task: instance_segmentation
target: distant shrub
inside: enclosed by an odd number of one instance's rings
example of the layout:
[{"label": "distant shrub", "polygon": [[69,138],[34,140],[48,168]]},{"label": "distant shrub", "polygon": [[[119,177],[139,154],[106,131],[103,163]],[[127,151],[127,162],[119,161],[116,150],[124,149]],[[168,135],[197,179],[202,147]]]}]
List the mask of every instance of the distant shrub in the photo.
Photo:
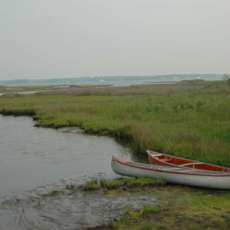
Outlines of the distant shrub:
[{"label": "distant shrub", "polygon": [[224,82],[225,80],[227,84],[230,88],[230,75],[225,74],[223,78]]}]

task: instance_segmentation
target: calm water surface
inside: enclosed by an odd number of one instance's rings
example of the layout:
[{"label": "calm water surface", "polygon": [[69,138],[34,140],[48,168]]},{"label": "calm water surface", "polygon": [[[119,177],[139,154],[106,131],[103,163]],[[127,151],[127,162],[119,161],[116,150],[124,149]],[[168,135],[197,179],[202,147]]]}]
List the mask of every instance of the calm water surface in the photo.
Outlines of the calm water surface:
[{"label": "calm water surface", "polygon": [[113,222],[114,218],[121,216],[127,208],[139,208],[146,204],[155,203],[156,199],[149,194],[142,195],[138,194],[130,196],[130,194],[114,196],[108,195],[98,192],[85,192],[79,189],[79,183],[83,183],[91,177],[113,177],[117,176],[112,172],[110,165],[111,157],[114,154],[130,158],[129,150],[123,147],[110,138],[106,137],[91,136],[83,134],[81,130],[74,128],[64,129],[58,130],[34,127],[34,122],[29,117],[6,117],[0,116],[0,230],[77,230],[86,229],[98,226],[109,225]]},{"label": "calm water surface", "polygon": [[0,116],[0,195],[22,192],[36,188],[36,187],[58,182],[63,179],[74,178],[80,178],[86,176],[95,176],[101,174],[105,174],[108,176],[114,176],[110,166],[110,162],[112,154],[119,155],[128,154],[128,150],[122,147],[111,138],[86,135],[74,129],[66,130],[57,130],[45,128],[36,128],[32,119],[27,117],[8,117]]}]

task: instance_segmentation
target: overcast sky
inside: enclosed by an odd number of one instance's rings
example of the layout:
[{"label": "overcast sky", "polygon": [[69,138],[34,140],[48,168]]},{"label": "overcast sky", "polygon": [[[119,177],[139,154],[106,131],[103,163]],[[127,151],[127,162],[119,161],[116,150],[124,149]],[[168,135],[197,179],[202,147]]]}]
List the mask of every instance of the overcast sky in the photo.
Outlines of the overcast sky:
[{"label": "overcast sky", "polygon": [[0,79],[69,77],[91,75],[145,75],[179,73],[230,73],[230,0],[224,0],[0,0]]}]

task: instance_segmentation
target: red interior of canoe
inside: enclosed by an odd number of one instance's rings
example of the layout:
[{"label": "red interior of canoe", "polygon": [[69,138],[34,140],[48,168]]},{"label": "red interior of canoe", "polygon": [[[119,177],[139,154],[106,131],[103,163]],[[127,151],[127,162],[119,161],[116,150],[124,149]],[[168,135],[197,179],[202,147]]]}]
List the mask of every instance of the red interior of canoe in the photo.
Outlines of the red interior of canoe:
[{"label": "red interior of canoe", "polygon": [[225,171],[230,172],[230,168],[226,168],[221,166],[208,164],[206,163],[193,161],[191,160],[180,158],[172,157],[164,155],[156,156],[152,155],[154,156],[149,156],[149,162],[152,163],[160,165],[177,166],[184,166],[199,169],[204,170],[221,171]]}]

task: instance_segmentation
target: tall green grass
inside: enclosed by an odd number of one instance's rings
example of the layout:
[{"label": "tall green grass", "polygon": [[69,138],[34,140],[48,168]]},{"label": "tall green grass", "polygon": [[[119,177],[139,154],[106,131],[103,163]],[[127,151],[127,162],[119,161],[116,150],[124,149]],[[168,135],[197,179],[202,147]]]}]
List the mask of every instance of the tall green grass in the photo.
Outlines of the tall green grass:
[{"label": "tall green grass", "polygon": [[[214,83],[202,84],[202,87],[192,86],[188,89],[187,85],[178,84],[178,89],[174,88],[174,94],[169,94],[167,90],[160,91],[167,93],[156,94],[156,86],[151,90],[148,86],[148,94],[133,95],[133,88],[129,95],[128,90],[125,95],[118,95],[82,96],[71,94],[59,93],[52,95],[22,96],[8,97],[0,97],[0,113],[6,114],[23,115],[27,114],[33,116],[39,126],[57,127],[70,126],[79,126],[88,132],[102,134],[110,135],[124,141],[129,144],[135,153],[139,154],[143,154],[146,149],[152,149],[163,152],[219,164],[223,165],[230,166],[230,87],[223,82],[219,83]],[[143,87],[141,91],[143,92],[145,88]],[[113,94],[113,88],[110,93]]]}]

